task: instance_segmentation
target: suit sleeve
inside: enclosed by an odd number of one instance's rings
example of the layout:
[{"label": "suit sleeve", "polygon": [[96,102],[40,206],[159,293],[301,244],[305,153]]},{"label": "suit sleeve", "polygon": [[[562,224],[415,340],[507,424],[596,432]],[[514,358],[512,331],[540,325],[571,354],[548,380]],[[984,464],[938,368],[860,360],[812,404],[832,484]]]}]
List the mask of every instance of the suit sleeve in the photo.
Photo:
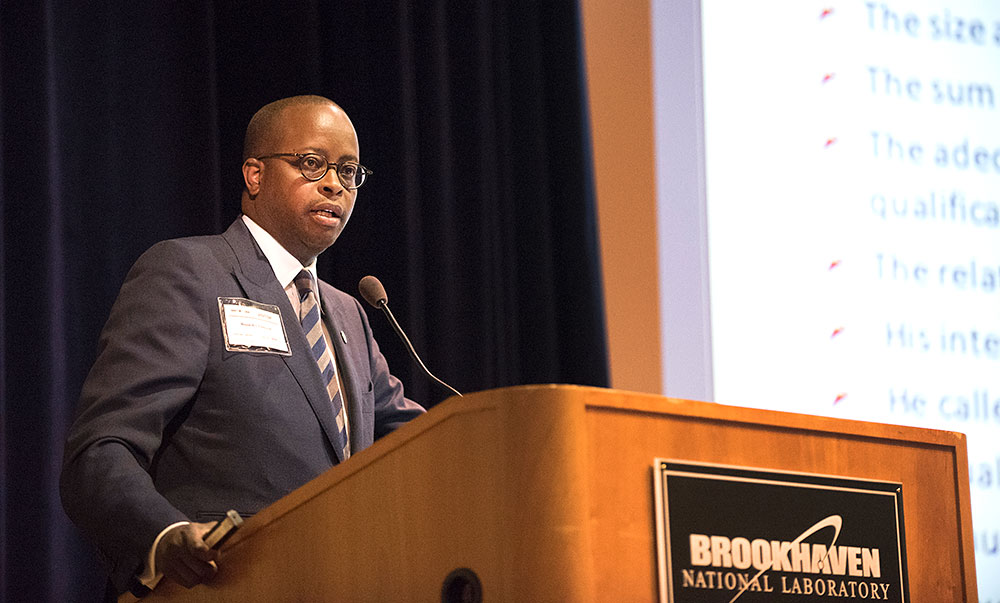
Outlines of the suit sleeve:
[{"label": "suit sleeve", "polygon": [[374,397],[375,413],[374,438],[377,439],[393,431],[405,423],[426,412],[422,406],[404,396],[402,383],[389,370],[388,365],[373,336],[366,314],[358,301],[353,299],[356,310],[360,316],[364,329],[368,345],[369,361]]},{"label": "suit sleeve", "polygon": [[60,484],[61,498],[68,515],[97,546],[102,559],[108,566],[113,581],[121,592],[141,565],[157,534],[167,525],[187,518],[156,491],[153,483],[157,454],[166,435],[181,421],[205,371],[209,341],[209,305],[197,266],[200,260],[191,249],[170,241],[155,245],[140,258],[127,276],[100,337],[96,361],[84,384],[76,417],[67,438]]}]

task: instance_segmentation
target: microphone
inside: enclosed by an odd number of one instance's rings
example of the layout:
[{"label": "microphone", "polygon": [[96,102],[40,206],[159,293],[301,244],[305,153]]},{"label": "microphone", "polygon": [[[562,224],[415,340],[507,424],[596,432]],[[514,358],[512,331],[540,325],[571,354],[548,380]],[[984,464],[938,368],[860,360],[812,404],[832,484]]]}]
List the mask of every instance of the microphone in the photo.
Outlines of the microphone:
[{"label": "microphone", "polygon": [[387,304],[387,297],[384,287],[376,277],[370,275],[363,277],[359,283],[359,291],[362,297],[372,306],[383,311],[387,317],[391,325],[405,346],[410,355],[428,377],[461,398],[461,393],[431,373],[417,354],[412,344],[393,315]]}]

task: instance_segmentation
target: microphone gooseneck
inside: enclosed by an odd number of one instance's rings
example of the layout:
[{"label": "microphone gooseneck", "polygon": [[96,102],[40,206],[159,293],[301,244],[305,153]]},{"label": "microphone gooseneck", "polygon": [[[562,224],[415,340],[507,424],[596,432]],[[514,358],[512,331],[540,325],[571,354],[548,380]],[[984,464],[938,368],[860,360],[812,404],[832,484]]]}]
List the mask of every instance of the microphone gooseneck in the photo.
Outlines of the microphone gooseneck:
[{"label": "microphone gooseneck", "polygon": [[388,307],[387,298],[384,287],[376,277],[369,275],[361,279],[359,283],[359,291],[362,297],[372,306],[383,311],[395,331],[405,346],[411,357],[428,377],[461,398],[461,393],[431,373],[420,358],[414,347]]}]

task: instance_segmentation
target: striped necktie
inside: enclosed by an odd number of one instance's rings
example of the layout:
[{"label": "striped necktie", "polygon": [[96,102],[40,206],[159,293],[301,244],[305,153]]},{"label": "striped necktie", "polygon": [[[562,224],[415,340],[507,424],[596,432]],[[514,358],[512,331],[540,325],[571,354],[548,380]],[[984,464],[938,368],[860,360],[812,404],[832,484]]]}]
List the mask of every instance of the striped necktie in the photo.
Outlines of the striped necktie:
[{"label": "striped necktie", "polygon": [[300,322],[320,371],[334,409],[339,436],[345,459],[350,456],[350,446],[346,422],[346,412],[340,390],[333,356],[324,336],[314,281],[310,272],[303,270],[295,277],[294,281],[300,300]]}]

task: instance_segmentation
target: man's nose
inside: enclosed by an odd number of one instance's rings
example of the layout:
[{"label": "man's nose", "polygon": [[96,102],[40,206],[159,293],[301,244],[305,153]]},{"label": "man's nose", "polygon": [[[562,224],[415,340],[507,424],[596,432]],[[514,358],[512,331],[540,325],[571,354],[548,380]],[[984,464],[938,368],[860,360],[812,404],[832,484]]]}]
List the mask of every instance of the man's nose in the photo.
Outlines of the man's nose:
[{"label": "man's nose", "polygon": [[329,169],[327,172],[319,182],[322,193],[327,196],[334,196],[346,191],[340,179],[336,169]]}]

